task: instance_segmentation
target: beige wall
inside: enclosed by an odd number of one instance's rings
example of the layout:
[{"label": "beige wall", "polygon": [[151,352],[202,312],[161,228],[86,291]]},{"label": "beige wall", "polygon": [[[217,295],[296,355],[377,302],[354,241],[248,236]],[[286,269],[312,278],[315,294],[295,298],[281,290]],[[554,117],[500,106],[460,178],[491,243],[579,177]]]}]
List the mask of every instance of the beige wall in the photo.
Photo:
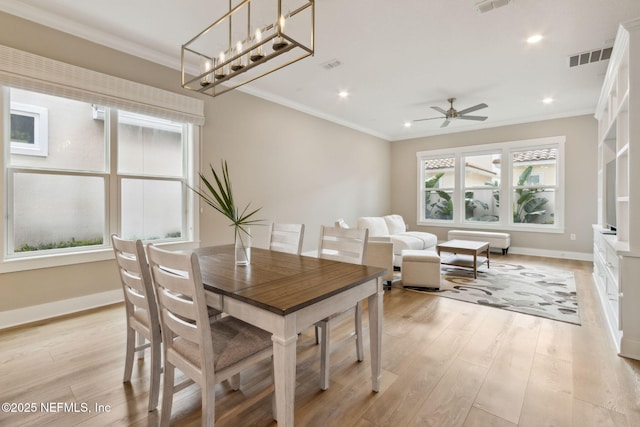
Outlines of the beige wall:
[{"label": "beige wall", "polygon": [[[448,227],[417,227],[417,152],[434,149],[512,141],[555,136],[566,136],[565,151],[566,160],[565,165],[565,234],[557,234],[522,232],[511,232],[511,247],[527,248],[533,253],[545,252],[551,249],[557,255],[575,253],[589,255],[592,251],[592,232],[591,225],[597,221],[596,195],[597,121],[590,115],[493,128],[479,131],[450,134],[393,142],[391,150],[391,205],[394,211],[402,215],[411,228],[432,232],[438,235],[439,239],[446,239]],[[576,234],[576,240],[570,240],[570,234]]]},{"label": "beige wall", "polygon": [[[390,143],[368,135],[238,92],[231,92],[213,100],[208,108],[203,141],[203,172],[210,162],[219,172],[221,158],[228,161],[236,201],[242,206],[249,202],[253,208],[262,208],[257,216],[268,221],[305,223],[304,251],[317,248],[320,224],[331,225],[341,216],[353,225],[358,216],[385,214],[389,212],[390,184],[389,165]],[[201,226],[202,244],[232,242],[233,235],[225,218],[205,205]],[[252,231],[254,246],[265,246],[267,241],[267,227],[254,227]]]},{"label": "beige wall", "polygon": [[[263,207],[260,216],[268,220],[304,222],[307,226],[305,250],[316,248],[319,224],[332,224],[337,217],[344,217],[352,222],[360,215],[381,215],[389,212],[390,205],[389,142],[235,91],[214,99],[205,97],[206,123],[203,134],[202,163],[218,166],[222,157],[229,162],[236,197],[240,203],[252,202],[252,206]],[[5,14],[0,12],[0,43],[12,47],[119,77],[173,91],[179,91],[179,72]],[[118,289],[119,283],[113,261],[99,262],[21,272],[0,274],[0,311],[9,310]],[[225,243],[233,240],[225,219],[205,208],[200,223],[203,244]],[[254,245],[263,247],[266,243],[266,227],[255,228]],[[244,125],[248,119],[252,126]]]}]

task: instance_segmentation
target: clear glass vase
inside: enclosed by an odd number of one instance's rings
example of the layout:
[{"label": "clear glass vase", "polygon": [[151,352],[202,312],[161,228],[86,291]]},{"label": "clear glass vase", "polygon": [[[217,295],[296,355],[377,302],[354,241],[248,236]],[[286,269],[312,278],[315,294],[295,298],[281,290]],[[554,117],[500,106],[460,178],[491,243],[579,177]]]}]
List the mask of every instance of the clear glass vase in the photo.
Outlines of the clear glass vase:
[{"label": "clear glass vase", "polygon": [[251,236],[249,227],[244,227],[244,230],[239,228],[235,228],[235,264],[241,266],[245,266],[250,264],[251,254]]}]

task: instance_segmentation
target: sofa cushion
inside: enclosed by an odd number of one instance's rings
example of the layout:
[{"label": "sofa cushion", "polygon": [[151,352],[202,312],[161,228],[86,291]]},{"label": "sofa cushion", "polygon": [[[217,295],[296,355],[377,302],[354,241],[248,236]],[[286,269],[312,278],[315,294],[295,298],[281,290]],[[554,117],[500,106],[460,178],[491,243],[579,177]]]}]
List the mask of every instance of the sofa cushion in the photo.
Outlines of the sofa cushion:
[{"label": "sofa cushion", "polygon": [[423,242],[423,249],[427,249],[436,246],[437,242],[437,236],[433,234],[425,232],[413,231],[406,231],[408,232],[400,233],[400,235],[407,235],[420,240]]},{"label": "sofa cushion", "polygon": [[385,220],[381,217],[360,217],[357,221],[357,229],[369,229],[369,237],[383,236],[387,236],[390,234]]},{"label": "sofa cushion", "polygon": [[402,251],[407,249],[420,250],[424,249],[424,241],[421,239],[404,233],[402,234],[391,235],[390,238],[393,243],[394,249],[394,254],[401,255]]},{"label": "sofa cushion", "polygon": [[395,235],[393,234],[398,234],[406,232],[406,225],[402,216],[395,214],[391,214],[393,215],[388,215],[383,217],[388,229],[388,234]]}]

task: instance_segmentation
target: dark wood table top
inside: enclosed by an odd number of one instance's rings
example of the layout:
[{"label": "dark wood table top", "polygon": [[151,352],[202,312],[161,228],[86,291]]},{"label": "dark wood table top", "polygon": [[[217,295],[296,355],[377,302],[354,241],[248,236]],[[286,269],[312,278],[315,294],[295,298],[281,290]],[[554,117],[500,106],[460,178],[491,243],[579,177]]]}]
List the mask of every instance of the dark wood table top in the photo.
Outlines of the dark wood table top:
[{"label": "dark wood table top", "polygon": [[251,248],[251,263],[247,266],[235,266],[234,245],[219,246],[199,248],[193,251],[198,255],[204,286],[206,290],[243,301],[247,303],[281,315],[286,315],[385,274],[386,269],[289,254],[257,248]]}]

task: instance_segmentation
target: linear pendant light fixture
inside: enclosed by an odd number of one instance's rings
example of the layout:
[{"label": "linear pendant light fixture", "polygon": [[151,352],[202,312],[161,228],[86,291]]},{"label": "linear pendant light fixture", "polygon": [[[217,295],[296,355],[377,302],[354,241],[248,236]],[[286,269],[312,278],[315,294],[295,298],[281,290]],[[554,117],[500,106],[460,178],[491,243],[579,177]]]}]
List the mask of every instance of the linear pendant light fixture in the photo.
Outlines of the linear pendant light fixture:
[{"label": "linear pendant light fixture", "polygon": [[241,0],[235,6],[229,0],[228,12],[214,22],[181,47],[181,86],[185,88],[215,97],[314,54],[314,38],[315,0],[285,0],[286,11],[283,7],[283,0]]}]

